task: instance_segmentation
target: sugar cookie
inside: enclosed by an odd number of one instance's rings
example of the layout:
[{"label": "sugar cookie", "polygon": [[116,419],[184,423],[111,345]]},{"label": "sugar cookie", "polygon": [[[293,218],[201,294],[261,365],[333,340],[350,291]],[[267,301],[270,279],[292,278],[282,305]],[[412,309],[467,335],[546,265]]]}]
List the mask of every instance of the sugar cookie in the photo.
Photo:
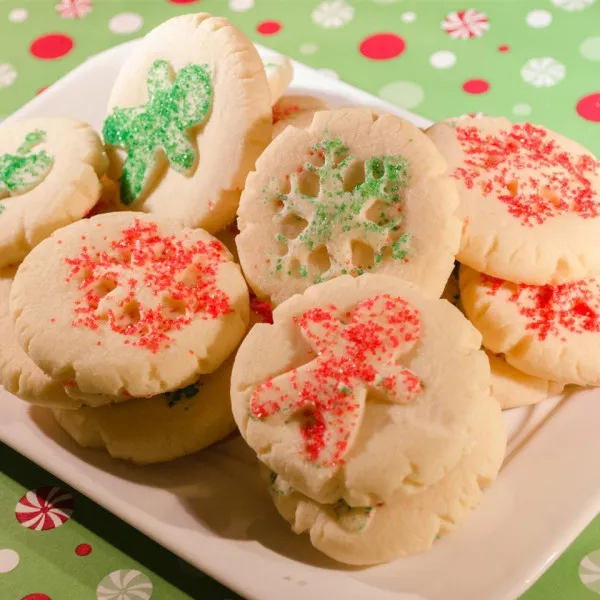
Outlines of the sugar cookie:
[{"label": "sugar cookie", "polygon": [[112,457],[129,460],[139,464],[164,462],[188,455],[207,447],[229,435],[235,428],[230,405],[229,389],[233,359],[231,358],[212,374],[201,376],[198,382],[183,389],[146,399],[135,399],[98,408],[85,407],[79,410],[52,410],[58,422],[77,443],[85,447],[106,448]]},{"label": "sugar cookie", "polygon": [[356,275],[370,271],[397,276],[420,285],[430,295],[439,297],[453,266],[460,236],[460,223],[454,213],[458,201],[454,183],[447,175],[445,162],[425,135],[408,122],[391,115],[377,117],[367,108],[317,112],[309,128],[304,131],[291,126],[275,139],[257,162],[256,171],[249,174],[238,212],[238,226],[241,232],[236,241],[245,276],[257,295],[269,298],[276,304],[312,285],[346,273]]},{"label": "sugar cookie", "polygon": [[484,489],[495,480],[504,457],[506,442],[506,434],[498,404],[489,398],[481,398],[484,414],[475,435],[475,442],[471,451],[438,482],[417,493],[396,492],[387,503],[353,508],[342,500],[328,505],[320,504],[295,490],[283,478],[263,467],[263,477],[267,479],[270,494],[278,511],[292,526],[292,530],[298,534],[308,532],[313,546],[335,560],[354,565],[364,565],[388,562],[400,557],[421,552],[430,548],[439,536],[452,532],[481,501]]},{"label": "sugar cookie", "polygon": [[277,103],[273,106],[273,139],[291,125],[300,129],[308,128],[312,122],[315,113],[320,110],[327,110],[329,107],[326,102],[316,97],[307,95],[286,95],[279,99]]},{"label": "sugar cookie", "polygon": [[107,169],[107,159],[99,137],[88,124],[65,118],[37,118],[10,123],[0,128],[0,268],[20,262],[30,250],[54,231],[83,217],[90,211],[100,196],[101,187],[99,179]]},{"label": "sugar cookie", "polygon": [[543,379],[560,381],[566,384],[589,385],[600,385],[600,279],[591,278],[566,284],[539,286],[512,283],[481,274],[463,265],[460,271],[461,299],[466,316],[481,333],[485,347],[497,354],[503,354],[508,363],[523,372]]},{"label": "sugar cookie", "polygon": [[518,283],[543,284],[574,281],[600,272],[600,246],[596,241],[600,236],[600,170],[594,156],[578,144],[544,128],[526,123],[514,125],[504,118],[483,117],[479,119],[468,118],[455,123],[440,122],[426,132],[446,159],[458,187],[460,199],[459,215],[465,221],[458,260],[480,272]]},{"label": "sugar cookie", "polygon": [[151,31],[137,46],[119,73],[110,97],[103,133],[111,161],[111,178],[120,181],[120,206],[176,219],[185,226],[200,227],[214,233],[233,220],[247,173],[270,140],[272,131],[271,96],[262,61],[250,40],[223,18],[201,13],[172,18]]},{"label": "sugar cookie", "polygon": [[290,482],[292,486],[320,502],[331,503],[341,498],[353,506],[388,500],[397,489],[416,491],[437,481],[470,450],[477,406],[489,395],[489,364],[480,347],[481,337],[458,310],[445,301],[426,298],[418,287],[391,276],[364,275],[358,278],[343,276],[309,288],[304,294],[294,296],[273,311],[274,325],[256,324],[243,342],[236,357],[232,379],[232,403],[234,416],[243,437],[263,462]]},{"label": "sugar cookie", "polygon": [[292,80],[293,76],[293,67],[291,61],[287,57],[278,54],[274,55],[270,55],[263,60],[270,92],[272,106],[276,104],[283,94]]},{"label": "sugar cookie", "polygon": [[151,396],[192,384],[200,374],[213,372],[228,356],[244,335],[248,322],[248,292],[240,270],[222,244],[203,230],[182,229],[176,221],[138,213],[118,212],[83,220],[61,230],[34,249],[18,269],[11,291],[10,307],[18,341],[33,361],[49,375],[58,380],[73,382],[81,392],[120,398]]},{"label": "sugar cookie", "polygon": [[15,395],[26,401],[43,406],[73,409],[79,407],[81,403],[75,401],[66,394],[61,383],[53,380],[40,370],[23,351],[15,337],[13,322],[9,314],[9,297],[16,267],[8,267],[0,270],[0,383],[6,391]]}]

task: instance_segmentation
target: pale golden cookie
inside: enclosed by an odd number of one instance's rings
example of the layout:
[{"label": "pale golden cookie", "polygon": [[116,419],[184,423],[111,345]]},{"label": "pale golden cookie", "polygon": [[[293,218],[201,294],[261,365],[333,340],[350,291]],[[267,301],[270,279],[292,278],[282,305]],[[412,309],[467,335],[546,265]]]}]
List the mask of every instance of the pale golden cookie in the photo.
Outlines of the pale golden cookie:
[{"label": "pale golden cookie", "polygon": [[83,220],[61,230],[34,249],[18,269],[11,291],[10,308],[18,341],[33,361],[50,376],[63,382],[73,382],[81,392],[119,398],[151,396],[181,388],[196,381],[199,375],[212,372],[228,357],[244,335],[248,322],[248,291],[239,268],[221,243],[203,230],[182,229],[176,221],[138,213],[117,212]]},{"label": "pale golden cookie", "polygon": [[278,102],[292,80],[293,76],[293,67],[289,58],[278,54],[266,56],[263,60],[271,97],[271,102],[273,106]]},{"label": "pale golden cookie", "polygon": [[475,442],[470,452],[438,482],[417,493],[396,492],[386,504],[352,508],[342,500],[330,505],[320,504],[293,489],[283,478],[263,467],[262,471],[269,484],[269,491],[278,511],[292,526],[292,530],[298,534],[307,532],[314,547],[337,561],[355,565],[364,565],[381,563],[428,550],[437,538],[453,531],[481,501],[484,489],[494,482],[503,460],[506,444],[505,428],[497,403],[490,398],[482,398],[481,420],[474,434]]},{"label": "pale golden cookie", "polygon": [[461,299],[466,316],[481,333],[485,347],[497,354],[503,354],[507,362],[520,371],[544,379],[579,385],[600,385],[600,280],[593,278],[571,283],[552,286],[534,286],[512,283],[481,274],[463,265],[460,272]]},{"label": "pale golden cookie", "polygon": [[197,382],[183,389],[146,399],[136,399],[97,408],[84,407],[79,410],[53,410],[54,417],[76,442],[84,447],[105,448],[113,458],[125,459],[140,464],[164,462],[188,455],[207,447],[229,435],[235,428],[230,406],[229,389],[233,359],[229,358],[215,373],[202,376]]},{"label": "pale golden cookie", "polygon": [[274,325],[256,324],[243,342],[236,357],[232,379],[232,402],[234,417],[243,437],[263,462],[298,489],[321,503],[333,503],[342,497],[352,507],[387,500],[398,490],[415,493],[441,479],[472,447],[478,406],[489,396],[489,363],[480,348],[481,338],[463,315],[446,301],[426,298],[418,287],[390,276],[364,275],[357,278],[343,276],[309,288],[304,294],[294,296],[273,311]]},{"label": "pale golden cookie", "polygon": [[256,171],[248,176],[238,212],[240,234],[236,240],[242,266],[247,280],[258,296],[268,298],[277,304],[312,285],[346,273],[356,275],[369,271],[396,276],[420,285],[431,296],[439,297],[453,266],[460,236],[460,221],[453,215],[458,201],[454,183],[447,175],[445,162],[425,135],[403,119],[390,115],[378,117],[368,109],[359,108],[317,112],[309,129],[288,128],[273,141],[257,162]]},{"label": "pale golden cookie", "polygon": [[108,164],[100,138],[89,125],[71,119],[59,118],[37,118],[10,123],[0,128],[0,268],[20,262],[30,250],[56,230],[85,216],[97,202],[101,189],[100,179],[106,170]]},{"label": "pale golden cookie", "polygon": [[312,122],[315,113],[320,110],[327,110],[329,107],[326,102],[316,97],[307,95],[286,95],[279,99],[273,107],[273,139],[286,129],[290,125],[301,129],[308,128]]},{"label": "pale golden cookie", "polygon": [[600,169],[594,156],[582,146],[547,129],[526,123],[514,125],[504,118],[465,118],[455,122],[441,122],[428,129],[427,134],[447,160],[451,175],[456,181],[460,197],[459,214],[464,223],[461,245],[457,260],[483,273],[518,283],[543,284],[574,281],[600,272],[600,246],[596,241],[600,236]]},{"label": "pale golden cookie", "polygon": [[271,96],[262,61],[250,40],[224,18],[199,13],[174,17],[154,29],[139,42],[119,73],[111,94],[103,132],[111,160],[110,177],[120,181],[120,204],[124,207],[176,219],[183,225],[215,232],[233,220],[247,173],[271,139]]},{"label": "pale golden cookie", "polygon": [[79,407],[81,403],[74,400],[66,394],[61,383],[53,380],[37,367],[24,352],[16,340],[13,323],[9,313],[9,298],[16,267],[9,267],[0,270],[0,384],[9,392],[28,402],[42,406],[72,409]]}]

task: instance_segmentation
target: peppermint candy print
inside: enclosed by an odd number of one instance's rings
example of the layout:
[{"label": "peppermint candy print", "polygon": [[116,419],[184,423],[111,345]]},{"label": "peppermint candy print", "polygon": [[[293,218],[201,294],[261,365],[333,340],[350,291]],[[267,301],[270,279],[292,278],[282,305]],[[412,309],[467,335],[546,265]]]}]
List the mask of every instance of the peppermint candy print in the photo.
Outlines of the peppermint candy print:
[{"label": "peppermint candy print", "polygon": [[145,575],[137,570],[118,570],[111,573],[102,579],[97,588],[97,600],[148,600],[152,597],[153,587],[151,580]]},{"label": "peppermint candy print", "polygon": [[93,5],[92,0],[61,0],[55,7],[57,12],[62,18],[69,19],[78,19],[84,17],[92,11]]},{"label": "peppermint candy print", "polygon": [[59,527],[69,520],[73,513],[74,507],[74,500],[72,495],[59,487],[42,487],[29,491],[20,499],[15,508],[15,514],[16,518],[22,526],[35,531],[45,531]]},{"label": "peppermint candy print", "polygon": [[552,87],[564,79],[566,74],[566,69],[565,65],[550,57],[543,57],[530,59],[521,69],[521,76],[524,81],[536,87]]},{"label": "peppermint candy print", "polygon": [[482,36],[490,27],[487,17],[484,13],[471,9],[466,10],[455,11],[448,14],[445,18],[441,25],[443,30],[455,39],[463,39],[478,38]]},{"label": "peppermint candy print", "polygon": [[326,28],[338,28],[342,27],[353,18],[354,12],[354,8],[344,0],[325,1],[318,5],[313,11],[311,16],[314,23]]}]

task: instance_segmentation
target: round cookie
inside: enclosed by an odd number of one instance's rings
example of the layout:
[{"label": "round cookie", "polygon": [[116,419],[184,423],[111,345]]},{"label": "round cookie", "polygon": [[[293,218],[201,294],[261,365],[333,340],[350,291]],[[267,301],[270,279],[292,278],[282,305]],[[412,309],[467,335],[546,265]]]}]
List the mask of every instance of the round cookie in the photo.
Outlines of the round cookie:
[{"label": "round cookie", "polygon": [[464,223],[460,250],[456,259],[478,271],[517,283],[552,284],[578,280],[600,272],[600,246],[595,242],[600,236],[600,170],[594,156],[585,148],[547,129],[526,123],[512,124],[505,118],[482,117],[477,119],[469,118],[456,122],[442,122],[430,127],[427,134],[447,160],[452,177],[456,180],[460,198],[459,215]]},{"label": "round cookie", "polygon": [[61,383],[53,380],[38,368],[25,353],[16,340],[13,323],[9,313],[9,301],[10,291],[17,267],[8,267],[0,270],[0,383],[6,391],[17,396],[26,401],[42,406],[72,409],[79,407],[81,403],[74,400],[67,395]]},{"label": "round cookie", "polygon": [[396,492],[387,503],[353,508],[342,500],[330,505],[320,504],[295,490],[283,478],[263,467],[261,471],[268,482],[270,494],[278,511],[292,526],[292,530],[298,534],[308,532],[313,546],[335,560],[352,565],[365,565],[389,562],[401,557],[422,552],[430,548],[439,536],[452,532],[481,501],[484,489],[494,482],[503,460],[506,444],[506,434],[498,404],[489,398],[482,399],[482,419],[476,430],[474,447],[438,482],[418,493]]},{"label": "round cookie", "polygon": [[139,464],[165,462],[194,453],[226,437],[236,429],[231,412],[229,389],[233,358],[229,358],[222,366],[213,373],[203,376],[194,384],[180,390],[146,399],[136,399],[97,408],[84,407],[78,410],[52,410],[56,420],[77,443],[84,447],[105,448],[113,458],[129,460]]},{"label": "round cookie", "polygon": [[387,500],[399,489],[414,493],[436,482],[472,448],[472,434],[479,404],[489,395],[489,363],[481,350],[481,337],[458,310],[445,301],[427,298],[418,287],[393,277],[367,274],[356,278],[345,276],[311,287],[273,310],[274,325],[256,324],[239,348],[232,377],[232,403],[234,416],[241,433],[259,459],[301,491],[321,503],[333,503],[342,497],[349,505],[358,506]]},{"label": "round cookie", "polygon": [[248,176],[238,212],[238,226],[241,232],[236,241],[246,279],[257,294],[277,304],[312,285],[346,273],[356,275],[369,271],[396,276],[420,285],[430,295],[439,297],[453,266],[460,236],[460,221],[453,215],[458,201],[454,183],[447,175],[445,162],[425,135],[410,123],[391,115],[377,116],[368,109],[358,108],[316,112],[309,129],[288,128],[273,141],[257,162],[256,170]]},{"label": "round cookie", "polygon": [[172,18],[151,31],[139,43],[120,71],[111,93],[103,133],[111,161],[110,176],[120,182],[119,203],[124,207],[176,219],[185,227],[201,227],[211,232],[217,231],[233,220],[247,173],[272,137],[271,96],[262,61],[250,40],[223,18],[201,13]]},{"label": "round cookie", "polygon": [[286,56],[276,54],[267,56],[263,59],[265,71],[270,91],[272,105],[276,104],[286,90],[293,78],[293,67],[291,61]]},{"label": "round cookie", "polygon": [[536,404],[552,396],[560,394],[564,388],[564,385],[529,375],[508,364],[505,359],[486,350],[490,364],[491,378],[491,393],[493,398],[498,401],[502,410]]},{"label": "round cookie", "polygon": [[98,200],[101,190],[100,178],[106,170],[108,162],[100,139],[89,125],[71,119],[61,118],[38,118],[8,123],[0,129],[0,268],[20,262],[30,250],[56,230],[85,216]]},{"label": "round cookie", "polygon": [[591,278],[575,282],[553,286],[533,286],[525,284],[516,284],[481,274],[463,265],[460,271],[461,299],[466,316],[482,334],[484,347],[497,354],[503,354],[510,365],[523,372],[543,379],[560,381],[566,384],[589,385],[600,385],[600,279]]},{"label": "round cookie", "polygon": [[[560,393],[563,389],[564,385],[535,377],[522,372],[508,364],[502,356],[496,355],[486,350],[487,355],[490,363],[491,389],[492,396],[498,401],[502,409],[506,409],[535,404],[552,396]],[[458,277],[459,266],[458,262],[446,285],[442,298],[447,300],[463,312],[460,296]]]},{"label": "round cookie", "polygon": [[33,361],[52,378],[75,385],[83,394],[98,394],[125,400],[131,397],[147,397],[181,388],[195,382],[199,375],[212,372],[228,357],[244,335],[248,322],[248,291],[238,265],[234,264],[229,253],[221,243],[203,230],[182,229],[176,221],[138,213],[117,212],[83,220],[57,232],[33,250],[18,269],[11,291],[10,308],[18,341]]},{"label": "round cookie", "polygon": [[303,129],[308,128],[312,122],[315,113],[320,110],[327,110],[329,107],[326,102],[316,97],[307,95],[286,95],[279,99],[273,107],[273,139],[291,125]]}]

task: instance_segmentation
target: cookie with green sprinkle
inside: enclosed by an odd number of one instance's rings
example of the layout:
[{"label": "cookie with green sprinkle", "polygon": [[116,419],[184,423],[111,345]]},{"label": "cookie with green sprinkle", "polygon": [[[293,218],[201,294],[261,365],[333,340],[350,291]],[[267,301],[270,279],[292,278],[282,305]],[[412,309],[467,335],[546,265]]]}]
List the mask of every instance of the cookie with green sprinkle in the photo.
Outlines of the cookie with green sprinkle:
[{"label": "cookie with green sprinkle", "polygon": [[393,275],[419,285],[431,296],[440,297],[453,266],[460,239],[460,222],[455,215],[458,199],[454,182],[449,178],[444,158],[420,130],[397,116],[376,114],[366,107],[317,112],[308,128],[287,127],[257,160],[256,170],[248,176],[238,212],[239,235],[236,241],[242,266],[247,279],[256,294],[277,304],[314,284],[345,274],[356,276],[369,272]]}]

